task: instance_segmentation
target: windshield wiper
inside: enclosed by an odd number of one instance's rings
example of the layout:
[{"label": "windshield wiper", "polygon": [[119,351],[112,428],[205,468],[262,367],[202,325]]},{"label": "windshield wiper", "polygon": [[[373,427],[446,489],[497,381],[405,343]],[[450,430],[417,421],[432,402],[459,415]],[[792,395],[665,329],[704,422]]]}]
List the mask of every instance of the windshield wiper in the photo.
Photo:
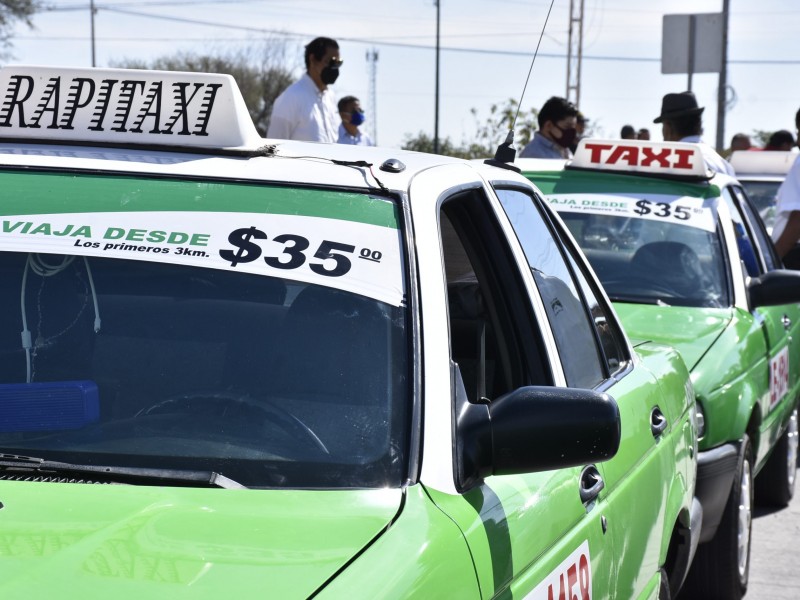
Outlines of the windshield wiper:
[{"label": "windshield wiper", "polygon": [[134,482],[142,480],[156,481],[160,483],[166,482],[203,484],[209,487],[217,487],[227,489],[247,489],[245,486],[221,474],[211,471],[178,470],[172,469],[141,467],[129,467],[75,464],[48,460],[36,457],[31,457],[0,453],[0,472],[28,472],[62,474],[68,473],[81,474],[90,474],[102,479],[125,482]]}]

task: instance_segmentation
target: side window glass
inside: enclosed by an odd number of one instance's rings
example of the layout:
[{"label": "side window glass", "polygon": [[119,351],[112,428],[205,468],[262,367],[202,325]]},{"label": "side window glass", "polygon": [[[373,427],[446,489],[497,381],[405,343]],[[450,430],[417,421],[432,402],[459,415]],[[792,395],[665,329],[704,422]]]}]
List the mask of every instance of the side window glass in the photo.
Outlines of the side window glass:
[{"label": "side window glass", "polygon": [[553,381],[539,333],[533,321],[532,312],[520,275],[498,223],[490,213],[486,199],[479,191],[460,194],[444,202],[440,216],[440,230],[448,296],[451,359],[458,365],[468,398],[472,401],[491,400],[524,385],[552,385]]},{"label": "side window glass", "polygon": [[752,232],[752,236],[756,243],[757,248],[768,272],[781,267],[781,262],[778,257],[772,241],[765,228],[764,221],[754,208],[743,189],[738,187],[732,189],[737,198],[744,214],[746,220],[749,224]]},{"label": "side window glass", "polygon": [[737,204],[734,200],[730,188],[724,188],[722,192],[722,196],[727,206],[732,218],[739,254],[747,272],[750,277],[758,277],[761,273],[760,267],[755,248],[752,238]]},{"label": "side window glass", "polygon": [[527,259],[543,301],[561,359],[568,385],[572,387],[592,388],[605,379],[594,329],[595,323],[584,302],[557,240],[552,235],[542,215],[537,208],[532,197],[523,191],[510,189],[497,189],[497,194],[513,226]]},{"label": "side window glass", "polygon": [[620,369],[627,360],[627,346],[624,335],[610,315],[609,308],[599,301],[600,295],[586,277],[572,254],[568,254],[569,260],[580,286],[602,347],[609,373],[614,373]]}]

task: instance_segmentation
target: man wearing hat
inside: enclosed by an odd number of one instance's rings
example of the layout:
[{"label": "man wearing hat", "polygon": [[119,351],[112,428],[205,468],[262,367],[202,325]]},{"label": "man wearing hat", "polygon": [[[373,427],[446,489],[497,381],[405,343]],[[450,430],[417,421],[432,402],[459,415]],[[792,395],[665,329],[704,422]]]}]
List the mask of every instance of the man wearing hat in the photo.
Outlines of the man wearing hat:
[{"label": "man wearing hat", "polygon": [[700,148],[707,166],[711,170],[732,176],[736,176],[733,167],[710,146],[704,143],[701,138],[702,128],[702,113],[705,107],[699,107],[694,94],[690,91],[666,94],[662,101],[661,113],[653,122],[662,124],[662,133],[664,141],[677,141],[697,144]]}]

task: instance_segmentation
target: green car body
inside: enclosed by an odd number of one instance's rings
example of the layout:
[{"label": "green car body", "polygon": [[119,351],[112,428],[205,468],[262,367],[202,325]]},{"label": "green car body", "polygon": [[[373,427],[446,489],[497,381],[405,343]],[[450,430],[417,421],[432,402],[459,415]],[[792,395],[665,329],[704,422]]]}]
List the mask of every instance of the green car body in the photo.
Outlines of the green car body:
[{"label": "green car body", "polygon": [[242,103],[231,78],[204,74],[23,68],[0,69],[9,139],[0,139],[0,309],[0,398],[0,596],[3,600],[113,598],[132,600],[251,598],[667,599],[682,585],[698,543],[703,512],[696,498],[697,413],[688,367],[674,348],[645,340],[632,346],[590,267],[560,222],[527,179],[511,171],[444,157],[386,149],[260,139],[245,113],[225,112]]},{"label": "green car body", "polygon": [[[522,164],[523,171],[542,191],[570,229],[601,280],[628,334],[635,340],[654,340],[677,348],[689,367],[704,423],[698,463],[698,495],[704,508],[703,531],[696,569],[690,582],[703,597],[740,597],[746,589],[749,560],[749,538],[753,479],[756,475],[756,498],[783,507],[793,495],[797,445],[797,405],[800,394],[800,369],[796,366],[800,350],[800,288],[798,274],[783,270],[761,222],[737,180],[720,175],[698,179],[631,172],[615,172],[589,166],[577,156],[578,168],[548,166],[545,160]],[[698,266],[679,264],[674,255],[688,246],[695,250],[690,255]],[[599,141],[596,146],[630,148],[635,153],[644,145]],[[648,245],[659,250],[645,263],[637,259]],[[688,273],[683,281],[671,271],[673,263]],[[665,152],[669,145],[647,144],[652,153]],[[764,281],[781,282],[762,295]],[[708,222],[688,227],[685,222],[703,218]],[[715,278],[714,289],[702,287]],[[746,230],[745,242],[737,239]],[[751,465],[743,470],[742,460]]]}]

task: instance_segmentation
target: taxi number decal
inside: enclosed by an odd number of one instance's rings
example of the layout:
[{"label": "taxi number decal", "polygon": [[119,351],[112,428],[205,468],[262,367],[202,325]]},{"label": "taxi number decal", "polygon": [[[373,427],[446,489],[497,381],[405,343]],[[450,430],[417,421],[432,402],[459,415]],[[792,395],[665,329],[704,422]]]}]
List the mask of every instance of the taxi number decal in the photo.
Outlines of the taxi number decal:
[{"label": "taxi number decal", "polygon": [[592,592],[591,561],[588,541],[585,541],[563,561],[533,590],[524,596],[524,600],[592,600]]},{"label": "taxi number decal", "polygon": [[658,195],[641,196],[625,194],[606,195],[602,194],[554,194],[547,197],[548,201],[554,209],[560,212],[585,213],[621,217],[626,217],[681,224],[712,232],[716,230],[716,199],[706,199],[680,196]]},{"label": "taxi number decal", "polygon": [[789,370],[789,354],[788,347],[784,347],[770,362],[770,408],[772,408],[782,400],[788,392]]}]

